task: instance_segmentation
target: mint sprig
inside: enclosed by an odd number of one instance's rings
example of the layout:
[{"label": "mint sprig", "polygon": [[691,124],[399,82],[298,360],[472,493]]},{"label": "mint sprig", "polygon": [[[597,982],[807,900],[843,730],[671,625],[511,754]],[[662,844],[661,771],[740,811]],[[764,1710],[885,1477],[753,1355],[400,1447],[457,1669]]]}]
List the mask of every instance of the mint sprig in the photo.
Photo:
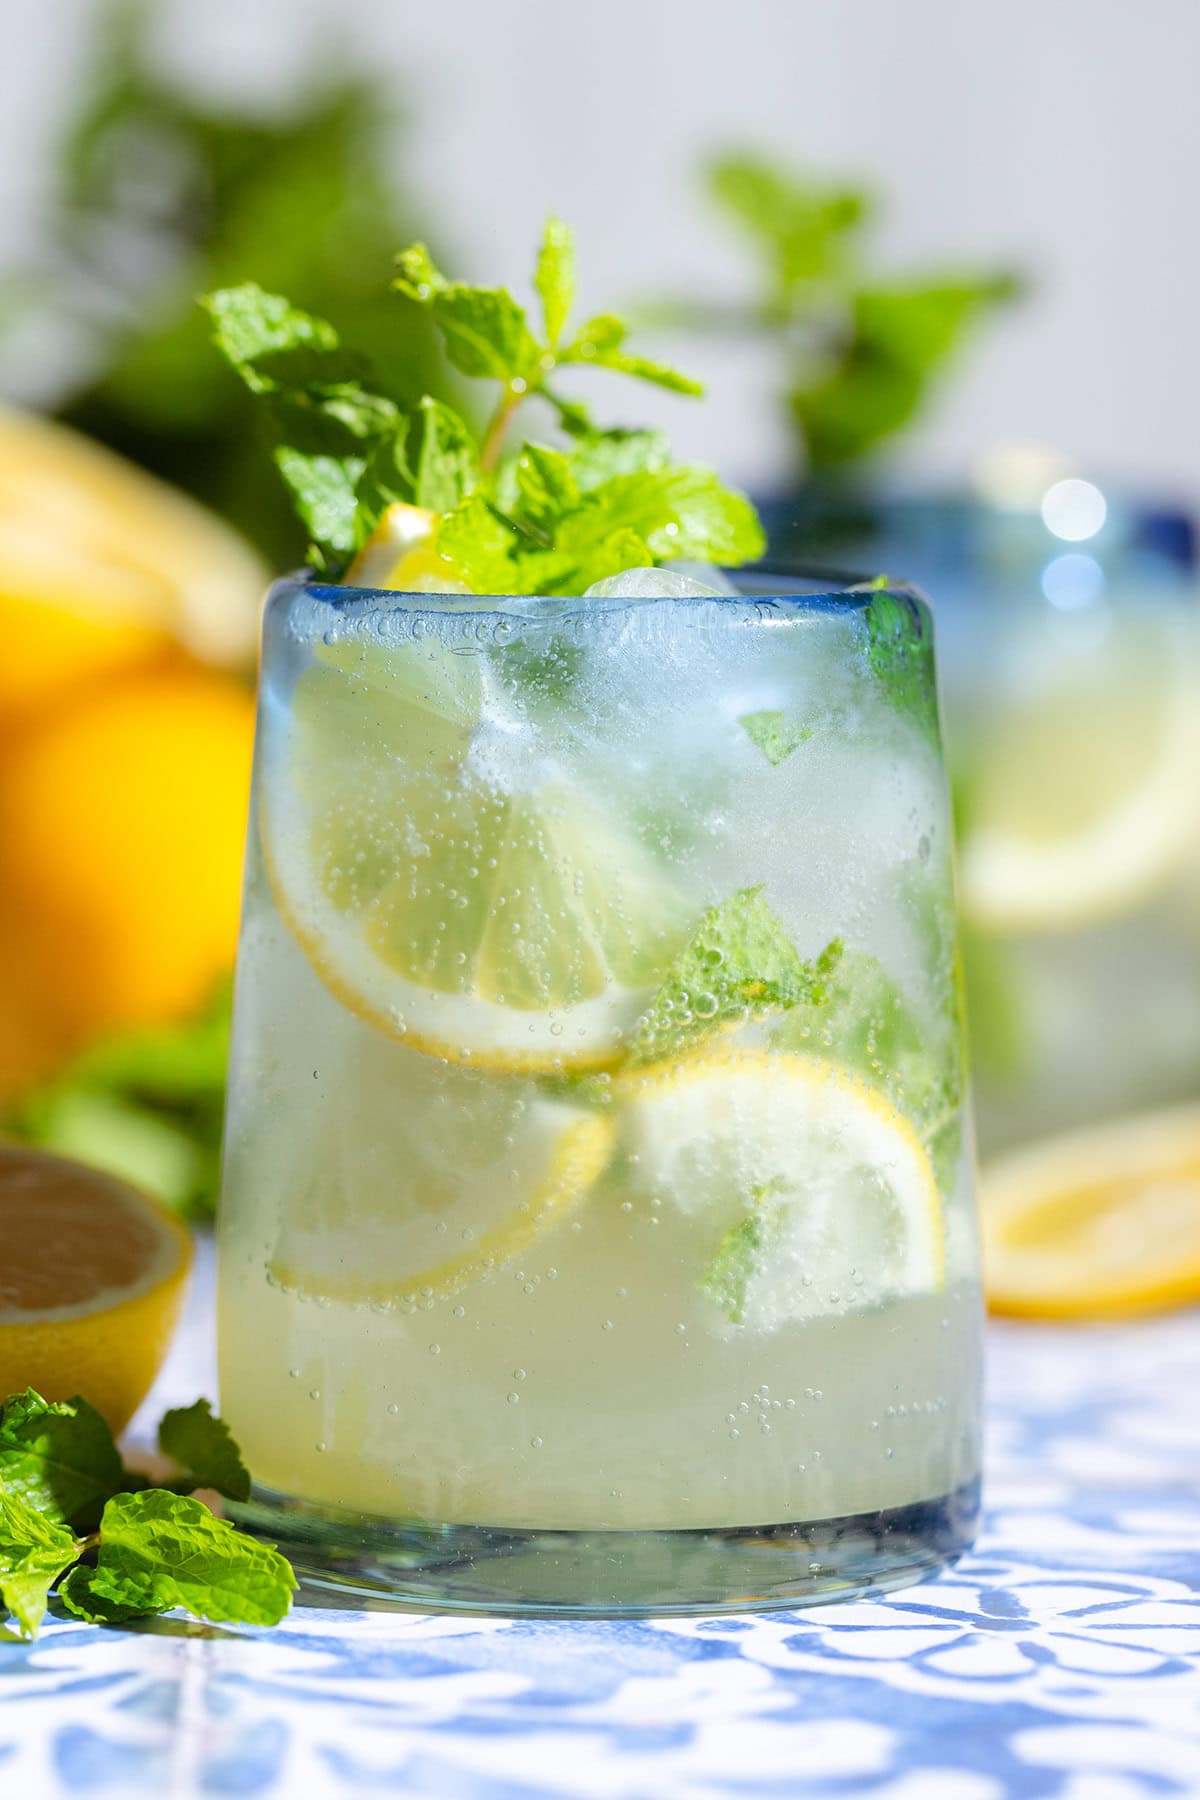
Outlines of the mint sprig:
[{"label": "mint sprig", "polygon": [[[478,434],[456,410],[426,395],[412,406],[389,394],[363,361],[346,351],[334,326],[249,283],[207,296],[217,346],[264,406],[276,463],[310,535],[314,564],[331,575],[340,572],[394,502],[414,505],[432,513],[430,541],[451,577],[480,593],[572,595],[625,568],[685,559],[736,565],[762,554],[765,540],[752,505],[705,467],[675,463],[661,433],[599,428],[584,405],[559,393],[555,377],[570,368],[599,367],[682,394],[701,394],[701,385],[675,369],[630,351],[627,323],[612,312],[596,314],[572,326],[575,274],[573,239],[562,221],[549,219],[532,276],[541,309],[538,321],[506,290],[447,279],[422,243],[399,253],[394,288],[403,299],[427,313],[443,339],[448,360],[462,375],[499,384],[486,424]],[[536,398],[545,404],[567,440],[560,447],[531,438],[512,442],[516,415]]]},{"label": "mint sprig", "polygon": [[719,1307],[733,1325],[744,1323],[746,1302],[750,1283],[765,1265],[782,1238],[787,1212],[786,1204],[773,1199],[779,1184],[771,1181],[754,1190],[751,1209],[724,1233],[698,1284],[700,1292]]},{"label": "mint sprig", "polygon": [[801,957],[782,922],[763,898],[761,887],[742,889],[704,914],[690,940],[676,958],[632,1033],[627,1056],[633,1066],[685,1054],[721,1028],[775,1011],[787,1011],[799,1005],[821,1006],[832,974],[844,953],[841,940],[834,940],[812,961]]},{"label": "mint sprig", "polygon": [[203,1400],[163,1416],[159,1447],[180,1466],[180,1476],[168,1487],[149,1487],[138,1473],[125,1467],[107,1424],[85,1400],[51,1403],[31,1389],[7,1399],[0,1409],[0,1601],[24,1636],[35,1637],[56,1584],[63,1604],[79,1617],[106,1624],[182,1607],[202,1619],[270,1625],[286,1614],[296,1582],[291,1566],[277,1551],[248,1537],[214,1515],[188,1491],[207,1486],[239,1500],[249,1494],[249,1477],[228,1428]]}]

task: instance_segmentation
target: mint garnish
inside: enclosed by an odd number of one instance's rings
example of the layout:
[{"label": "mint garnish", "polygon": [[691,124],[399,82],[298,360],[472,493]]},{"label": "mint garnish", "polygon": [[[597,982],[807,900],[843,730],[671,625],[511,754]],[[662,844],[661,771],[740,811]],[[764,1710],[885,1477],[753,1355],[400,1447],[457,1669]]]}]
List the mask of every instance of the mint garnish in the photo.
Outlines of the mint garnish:
[{"label": "mint garnish", "polygon": [[163,1417],[158,1430],[158,1448],[185,1472],[188,1487],[213,1489],[227,1498],[242,1501],[250,1497],[251,1479],[227,1424],[213,1413],[207,1399],[198,1399],[191,1407],[169,1410]]},{"label": "mint garnish", "polygon": [[934,669],[932,629],[928,614],[907,594],[876,589],[864,613],[867,661],[896,711],[913,722],[927,741],[940,751],[940,726]]},{"label": "mint garnish", "polygon": [[98,1533],[96,1566],[72,1574],[63,1594],[64,1603],[78,1616],[96,1622],[156,1614],[178,1606],[204,1620],[265,1625],[277,1624],[289,1609],[297,1579],[281,1554],[220,1520],[198,1500],[158,1488],[116,1496],[105,1508]]},{"label": "mint garnish", "polygon": [[675,960],[633,1032],[629,1047],[630,1062],[638,1065],[681,1054],[719,1028],[775,1010],[785,1010],[803,1003],[820,1005],[830,975],[841,955],[841,943],[835,940],[812,962],[800,957],[785,927],[755,887],[742,890],[706,911],[693,936]]},{"label": "mint garnish", "polygon": [[779,1186],[779,1182],[768,1182],[754,1191],[752,1209],[723,1235],[713,1257],[697,1284],[701,1293],[716,1304],[734,1325],[743,1323],[749,1284],[765,1263],[782,1236],[787,1206],[771,1200]]},{"label": "mint garnish", "polygon": [[814,735],[814,728],[789,718],[783,711],[765,710],[740,716],[738,722],[772,765],[776,766],[785,760],[801,745]]},{"label": "mint garnish", "polygon": [[228,1428],[203,1400],[163,1416],[159,1445],[184,1471],[171,1487],[149,1487],[138,1473],[125,1467],[106,1423],[85,1400],[51,1404],[31,1389],[9,1398],[0,1409],[0,1602],[26,1637],[36,1636],[53,1586],[69,1610],[88,1620],[111,1623],[180,1606],[204,1619],[273,1625],[287,1612],[296,1582],[291,1566],[277,1551],[242,1534],[185,1492],[195,1487],[213,1487],[233,1498],[246,1498],[250,1480]]},{"label": "mint garnish", "polygon": [[[334,326],[249,283],[207,296],[216,344],[265,408],[276,462],[310,536],[315,565],[336,575],[371,534],[389,504],[402,501],[433,513],[430,540],[448,575],[480,593],[578,595],[596,581],[624,569],[683,559],[738,565],[761,554],[765,540],[751,504],[704,467],[674,463],[661,433],[598,429],[583,405],[558,393],[555,379],[564,368],[600,367],[688,395],[703,391],[692,379],[627,349],[628,325],[614,314],[600,314],[571,326],[575,281],[572,236],[561,220],[549,220],[533,271],[542,316],[536,324],[508,291],[447,280],[421,243],[399,253],[395,289],[429,315],[459,373],[498,384],[500,390],[480,434],[449,406],[426,395],[414,407],[389,394],[364,361],[345,350]],[[560,447],[525,439],[508,449],[517,413],[538,397],[566,437]]]}]

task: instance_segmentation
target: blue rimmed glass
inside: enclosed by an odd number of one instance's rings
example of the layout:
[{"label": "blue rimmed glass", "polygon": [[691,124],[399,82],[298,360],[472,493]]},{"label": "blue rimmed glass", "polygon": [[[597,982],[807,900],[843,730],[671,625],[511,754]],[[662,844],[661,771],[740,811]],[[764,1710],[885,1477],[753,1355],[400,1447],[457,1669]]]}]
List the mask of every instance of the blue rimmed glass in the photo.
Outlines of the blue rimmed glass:
[{"label": "blue rimmed glass", "polygon": [[312,1580],[444,1608],[607,1614],[773,1607],[897,1586],[938,1568],[970,1542],[978,1499],[979,1304],[970,1138],[962,1059],[949,824],[928,608],[909,592],[839,590],[759,572],[722,597],[541,600],[386,593],[279,582],[268,604],[220,1226],[221,1403],[260,1485],[242,1517],[279,1540]]}]

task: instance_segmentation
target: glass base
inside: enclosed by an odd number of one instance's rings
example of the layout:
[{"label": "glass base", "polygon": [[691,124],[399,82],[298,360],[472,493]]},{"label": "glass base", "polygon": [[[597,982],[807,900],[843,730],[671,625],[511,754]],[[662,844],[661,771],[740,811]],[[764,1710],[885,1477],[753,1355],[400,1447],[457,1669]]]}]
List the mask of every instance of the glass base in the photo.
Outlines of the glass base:
[{"label": "glass base", "polygon": [[712,1529],[589,1531],[521,1530],[397,1521],[311,1504],[258,1488],[249,1502],[228,1509],[241,1526],[274,1542],[288,1556],[314,1601],[342,1599],[347,1605],[382,1600],[419,1611],[592,1618],[743,1612],[816,1605],[899,1588],[925,1579],[956,1560],[973,1542],[980,1508],[977,1480],[948,1495],[900,1507],[821,1521]]}]

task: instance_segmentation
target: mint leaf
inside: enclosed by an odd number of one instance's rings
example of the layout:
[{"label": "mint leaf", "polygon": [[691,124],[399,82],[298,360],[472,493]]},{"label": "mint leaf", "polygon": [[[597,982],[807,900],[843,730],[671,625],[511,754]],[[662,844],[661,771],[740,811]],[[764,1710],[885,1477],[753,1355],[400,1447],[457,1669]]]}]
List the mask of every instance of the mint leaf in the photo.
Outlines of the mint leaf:
[{"label": "mint leaf", "polygon": [[612,532],[621,529],[634,533],[650,550],[652,561],[690,560],[738,565],[761,555],[766,544],[753,507],[744,496],[724,487],[712,472],[701,467],[677,466],[659,470],[645,469],[615,476],[587,492],[579,509],[564,520],[555,541],[557,550],[580,561]]},{"label": "mint leaf", "polygon": [[514,528],[503,520],[480,492],[476,490],[440,522],[437,535],[437,550],[453,563],[464,581],[477,593],[504,595],[523,591],[519,585],[514,557],[519,548],[519,538]]},{"label": "mint leaf", "polygon": [[81,1548],[72,1531],[55,1519],[44,1516],[35,1505],[0,1481],[0,1601],[15,1619],[23,1637],[35,1637],[45,1612],[49,1590],[63,1570],[76,1560]]},{"label": "mint leaf", "polygon": [[120,1625],[146,1615],[146,1608],[140,1604],[126,1605],[104,1598],[94,1590],[95,1569],[84,1563],[77,1563],[58,1584],[57,1597],[71,1614],[89,1623],[108,1625]]},{"label": "mint leaf", "polygon": [[452,511],[480,482],[480,473],[477,449],[472,431],[456,411],[441,401],[426,396],[421,399],[414,415],[408,449],[412,470],[412,500],[416,505],[437,513]]},{"label": "mint leaf", "polygon": [[178,1605],[202,1620],[268,1625],[277,1624],[289,1610],[297,1580],[289,1564],[276,1550],[253,1539],[216,1517],[198,1500],[155,1489],[110,1499],[101,1518],[97,1564],[86,1585],[87,1596],[103,1605],[122,1609],[126,1614],[162,1612]]},{"label": "mint leaf", "polygon": [[516,461],[517,508],[520,516],[539,529],[551,532],[560,516],[578,506],[580,497],[572,458],[559,451],[533,443],[526,443]]},{"label": "mint leaf", "polygon": [[444,338],[447,357],[460,372],[469,376],[495,379],[505,383],[526,378],[538,360],[539,349],[529,329],[524,310],[504,288],[492,289],[442,281],[430,264],[420,263],[417,280],[413,280],[409,252],[399,258],[402,274],[395,285],[410,298],[427,307]]},{"label": "mint leaf", "polygon": [[9,1397],[0,1408],[0,1491],[54,1523],[90,1529],[105,1501],[125,1486],[125,1470],[110,1429],[98,1412],[80,1396],[68,1402],[48,1402],[31,1388]]},{"label": "mint leaf", "polygon": [[578,436],[570,451],[571,470],[580,492],[585,493],[601,486],[615,476],[646,472],[659,473],[671,463],[670,445],[664,432],[653,430],[633,430],[617,429],[601,432],[590,429]]},{"label": "mint leaf", "polygon": [[211,293],[203,301],[213,320],[215,341],[251,391],[267,399],[276,466],[290,489],[298,511],[322,557],[343,558],[355,549],[363,532],[357,489],[368,463],[380,444],[396,439],[407,425],[395,402],[374,390],[365,360],[343,349],[334,326],[249,283]]},{"label": "mint leaf", "polygon": [[580,329],[572,343],[559,353],[559,362],[591,364],[635,377],[684,395],[701,396],[704,391],[703,384],[664,364],[626,352],[623,346],[629,330],[625,322],[614,315],[604,314],[588,320]]},{"label": "mint leaf", "polygon": [[775,1010],[820,1004],[843,951],[837,939],[813,962],[800,958],[785,927],[755,887],[742,890],[706,911],[688,945],[678,955],[646,1012],[634,1027],[629,1048],[631,1062],[638,1064],[678,1055],[724,1025]]},{"label": "mint leaf", "polygon": [[924,738],[939,750],[941,741],[934,662],[932,627],[929,616],[913,598],[900,593],[877,591],[864,612],[867,661],[898,713],[912,721]]},{"label": "mint leaf", "polygon": [[395,289],[418,304],[427,304],[436,293],[443,291],[449,284],[434,263],[426,245],[418,241],[398,253],[395,260],[397,272],[392,285]]},{"label": "mint leaf", "polygon": [[814,728],[789,719],[783,711],[766,710],[739,716],[738,722],[772,765],[777,766],[814,735]]},{"label": "mint leaf", "polygon": [[965,1083],[956,997],[952,990],[932,1022],[920,1013],[874,955],[845,947],[837,963],[829,972],[820,1003],[801,1002],[772,1028],[771,1039],[776,1048],[814,1055],[858,1075],[882,1091],[911,1120],[933,1162],[943,1192],[952,1186],[961,1140],[961,1113]]},{"label": "mint leaf", "polygon": [[546,222],[535,268],[534,285],[542,304],[546,341],[551,350],[557,346],[574,301],[575,281],[575,259],[572,233],[562,220],[550,216]]},{"label": "mint leaf", "polygon": [[782,1238],[787,1208],[783,1203],[771,1203],[771,1197],[778,1189],[779,1183],[766,1183],[754,1192],[753,1209],[725,1233],[698,1284],[701,1293],[716,1304],[733,1324],[744,1324],[746,1301],[750,1282],[759,1273],[770,1254]]},{"label": "mint leaf", "polygon": [[214,1415],[207,1399],[199,1399],[189,1407],[169,1410],[161,1420],[158,1433],[158,1445],[163,1454],[172,1459],[186,1475],[190,1486],[210,1488],[233,1500],[248,1500],[252,1482],[228,1426],[220,1417]]}]

